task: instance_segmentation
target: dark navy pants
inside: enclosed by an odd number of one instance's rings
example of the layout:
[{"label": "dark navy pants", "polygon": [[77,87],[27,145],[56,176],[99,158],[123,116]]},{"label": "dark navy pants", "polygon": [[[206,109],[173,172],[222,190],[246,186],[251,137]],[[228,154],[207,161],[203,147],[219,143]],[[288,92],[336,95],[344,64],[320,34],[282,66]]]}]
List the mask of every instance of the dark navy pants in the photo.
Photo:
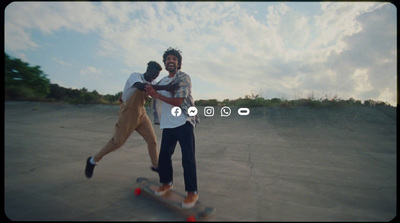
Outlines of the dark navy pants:
[{"label": "dark navy pants", "polygon": [[190,122],[186,122],[184,125],[174,128],[167,129],[163,129],[162,135],[161,146],[159,157],[158,166],[160,181],[162,184],[166,183],[173,182],[173,177],[172,156],[175,150],[178,141],[181,147],[182,159],[182,163],[184,176],[185,190],[189,192],[197,192],[197,180],[196,169],[195,150],[195,146],[194,127]]}]

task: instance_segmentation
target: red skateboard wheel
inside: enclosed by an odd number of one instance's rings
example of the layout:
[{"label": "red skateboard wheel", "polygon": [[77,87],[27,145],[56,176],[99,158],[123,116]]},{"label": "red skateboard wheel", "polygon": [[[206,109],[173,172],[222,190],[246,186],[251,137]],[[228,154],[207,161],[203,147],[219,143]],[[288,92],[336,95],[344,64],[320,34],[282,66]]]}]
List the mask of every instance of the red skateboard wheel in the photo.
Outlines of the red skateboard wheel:
[{"label": "red skateboard wheel", "polygon": [[136,188],[134,192],[136,196],[140,195],[141,193],[141,188]]},{"label": "red skateboard wheel", "polygon": [[196,220],[194,216],[190,216],[187,218],[187,222],[195,222]]}]

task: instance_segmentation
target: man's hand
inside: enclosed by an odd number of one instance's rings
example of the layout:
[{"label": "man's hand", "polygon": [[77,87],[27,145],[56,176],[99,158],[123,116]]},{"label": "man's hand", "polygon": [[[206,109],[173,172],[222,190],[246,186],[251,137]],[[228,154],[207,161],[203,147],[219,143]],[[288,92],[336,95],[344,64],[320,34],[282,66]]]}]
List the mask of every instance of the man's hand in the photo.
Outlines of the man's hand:
[{"label": "man's hand", "polygon": [[145,86],[150,84],[145,83],[137,82],[132,85],[140,90],[144,91],[145,90]]},{"label": "man's hand", "polygon": [[184,99],[185,98],[172,98],[166,97],[162,95],[157,93],[157,92],[153,87],[153,86],[149,84],[145,88],[146,92],[153,98],[156,98],[165,102],[172,105],[176,106],[180,106],[182,103]]},{"label": "man's hand", "polygon": [[145,89],[148,94],[153,98],[157,98],[158,94],[156,90],[154,89],[152,85],[149,84],[145,86]]}]

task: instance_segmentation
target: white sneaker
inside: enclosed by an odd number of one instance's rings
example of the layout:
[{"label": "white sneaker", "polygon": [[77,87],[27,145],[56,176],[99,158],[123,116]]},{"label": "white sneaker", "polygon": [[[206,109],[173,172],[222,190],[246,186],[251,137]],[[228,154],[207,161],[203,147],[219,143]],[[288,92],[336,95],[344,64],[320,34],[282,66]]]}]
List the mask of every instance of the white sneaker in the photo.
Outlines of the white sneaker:
[{"label": "white sneaker", "polygon": [[198,195],[197,193],[192,192],[188,192],[188,194],[184,201],[182,203],[182,208],[189,209],[189,208],[193,208],[195,205],[197,201],[199,196]]},{"label": "white sneaker", "polygon": [[163,184],[162,186],[155,190],[155,195],[160,196],[164,195],[166,192],[173,188],[173,185],[169,183],[170,184]]}]

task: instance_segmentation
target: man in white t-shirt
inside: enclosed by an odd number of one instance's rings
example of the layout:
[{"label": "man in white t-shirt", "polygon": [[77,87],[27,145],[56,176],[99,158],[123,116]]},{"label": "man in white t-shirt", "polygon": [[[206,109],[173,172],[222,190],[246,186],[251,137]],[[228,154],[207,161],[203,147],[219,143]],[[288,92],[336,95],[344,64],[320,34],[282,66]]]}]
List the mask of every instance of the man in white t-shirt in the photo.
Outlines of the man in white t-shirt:
[{"label": "man in white t-shirt", "polygon": [[[195,106],[191,91],[192,84],[189,75],[181,71],[181,67],[182,57],[179,50],[170,48],[163,54],[163,61],[166,69],[169,73],[169,75],[160,80],[159,84],[179,84],[179,88],[173,94],[167,91],[158,90],[149,85],[144,89],[156,100],[160,100],[162,108],[161,110],[160,127],[163,131],[162,136],[158,167],[159,167],[159,176],[162,186],[155,190],[155,194],[161,196],[171,189],[173,184],[172,156],[178,141],[181,147],[182,157],[182,163],[184,175],[185,190],[187,191],[187,196],[182,203],[182,208],[192,208],[198,200],[197,177],[196,171],[195,148],[194,128],[199,121],[198,115],[190,116],[188,112],[189,107]],[[176,113],[172,114],[171,111],[176,106],[180,109],[182,114]]]},{"label": "man in white t-shirt", "polygon": [[148,151],[152,165],[151,169],[157,172],[158,164],[158,160],[157,141],[155,133],[150,121],[146,113],[144,105],[148,95],[145,90],[145,85],[153,85],[154,88],[160,90],[174,91],[177,87],[177,85],[167,85],[163,86],[159,85],[154,85],[154,80],[158,77],[162,68],[156,61],[150,61],[147,65],[147,69],[144,74],[138,73],[132,73],[126,82],[123,93],[120,99],[120,108],[117,122],[115,126],[113,137],[109,141],[97,154],[88,158],[86,162],[85,174],[87,178],[91,178],[93,174],[94,168],[103,157],[121,147],[135,130],[141,135],[148,145]]}]

